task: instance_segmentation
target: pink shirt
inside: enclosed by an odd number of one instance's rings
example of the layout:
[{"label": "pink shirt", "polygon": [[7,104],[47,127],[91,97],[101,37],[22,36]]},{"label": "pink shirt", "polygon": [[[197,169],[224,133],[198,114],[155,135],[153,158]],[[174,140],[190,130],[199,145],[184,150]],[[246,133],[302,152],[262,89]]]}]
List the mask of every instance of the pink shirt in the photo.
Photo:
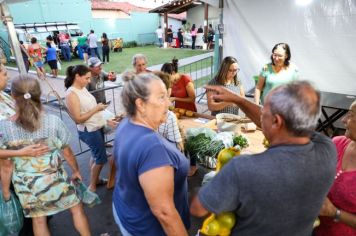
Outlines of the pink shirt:
[{"label": "pink shirt", "polygon": [[[351,140],[344,136],[339,136],[332,139],[336,146],[338,155],[337,158],[337,170],[334,183],[329,192],[328,196],[331,201],[336,207],[349,213],[356,214],[356,170],[346,171],[342,171],[342,163],[344,155],[345,150]],[[319,227],[316,228],[316,236],[356,236],[356,230],[349,226],[343,223],[339,222],[334,222],[332,217],[319,217],[321,223]]]}]

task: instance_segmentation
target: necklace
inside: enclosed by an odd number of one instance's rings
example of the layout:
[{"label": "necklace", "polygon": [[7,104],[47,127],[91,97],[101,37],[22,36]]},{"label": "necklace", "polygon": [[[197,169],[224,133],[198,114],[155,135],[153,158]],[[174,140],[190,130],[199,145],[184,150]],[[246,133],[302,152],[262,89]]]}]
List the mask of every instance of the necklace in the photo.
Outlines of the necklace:
[{"label": "necklace", "polygon": [[341,168],[337,173],[334,178],[336,180],[343,172],[343,171]]}]

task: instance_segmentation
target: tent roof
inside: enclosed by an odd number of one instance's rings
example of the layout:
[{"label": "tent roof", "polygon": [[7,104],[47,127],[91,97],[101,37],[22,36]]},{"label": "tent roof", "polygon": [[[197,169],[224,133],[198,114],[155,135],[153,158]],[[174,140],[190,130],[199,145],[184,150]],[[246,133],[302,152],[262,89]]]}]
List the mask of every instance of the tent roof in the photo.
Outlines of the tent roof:
[{"label": "tent roof", "polygon": [[173,0],[168,3],[158,7],[149,11],[151,13],[168,13],[179,14],[188,10],[189,9],[194,7],[197,6],[195,2],[199,2],[200,1],[188,0]]}]

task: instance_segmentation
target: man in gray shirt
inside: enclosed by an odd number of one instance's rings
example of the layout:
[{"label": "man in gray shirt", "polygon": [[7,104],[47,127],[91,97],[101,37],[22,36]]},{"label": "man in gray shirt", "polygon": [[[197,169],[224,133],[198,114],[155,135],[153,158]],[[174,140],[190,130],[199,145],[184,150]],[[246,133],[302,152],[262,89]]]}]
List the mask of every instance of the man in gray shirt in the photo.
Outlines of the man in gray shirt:
[{"label": "man in gray shirt", "polygon": [[112,72],[107,73],[102,70],[102,66],[103,62],[98,58],[96,57],[92,57],[88,59],[88,63],[89,69],[91,73],[90,83],[87,86],[88,91],[95,91],[95,92],[92,93],[96,100],[98,104],[100,103],[104,103],[104,105],[107,101],[106,102],[105,90],[102,90],[106,87],[105,86],[104,82],[108,80],[115,81],[116,79],[116,73]]},{"label": "man in gray shirt", "polygon": [[279,87],[271,91],[267,98],[263,109],[257,105],[221,87],[207,86],[207,88],[215,91],[214,99],[227,102],[234,102],[261,128],[270,146],[264,153],[249,155],[242,155],[233,159],[207,184],[200,189],[199,193],[193,200],[191,206],[191,214],[198,216],[203,216],[210,212],[217,214],[224,212],[234,212],[237,217],[237,222],[230,235],[266,235],[311,236],[313,224],[319,213],[321,206],[334,179],[336,166],[336,150],[330,139],[313,131],[320,115],[320,94],[306,81],[296,81]]}]

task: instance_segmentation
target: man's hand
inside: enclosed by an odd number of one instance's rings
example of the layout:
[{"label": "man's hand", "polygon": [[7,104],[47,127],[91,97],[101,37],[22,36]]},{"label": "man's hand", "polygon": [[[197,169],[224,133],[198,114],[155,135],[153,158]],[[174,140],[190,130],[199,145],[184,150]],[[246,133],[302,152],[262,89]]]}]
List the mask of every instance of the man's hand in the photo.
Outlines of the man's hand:
[{"label": "man's hand", "polygon": [[110,128],[115,129],[116,129],[116,128],[119,123],[120,122],[117,122],[115,118],[113,119],[107,120],[107,124]]},{"label": "man's hand", "polygon": [[222,102],[228,102],[236,104],[237,101],[239,100],[240,96],[225,88],[221,86],[214,86],[209,85],[205,86],[205,89],[208,90],[215,92],[217,94],[213,94],[212,97],[215,101]]},{"label": "man's hand", "polygon": [[32,144],[34,145],[29,145],[19,150],[20,152],[20,156],[27,156],[36,157],[41,156],[49,152],[49,150],[48,146],[41,144]]}]

